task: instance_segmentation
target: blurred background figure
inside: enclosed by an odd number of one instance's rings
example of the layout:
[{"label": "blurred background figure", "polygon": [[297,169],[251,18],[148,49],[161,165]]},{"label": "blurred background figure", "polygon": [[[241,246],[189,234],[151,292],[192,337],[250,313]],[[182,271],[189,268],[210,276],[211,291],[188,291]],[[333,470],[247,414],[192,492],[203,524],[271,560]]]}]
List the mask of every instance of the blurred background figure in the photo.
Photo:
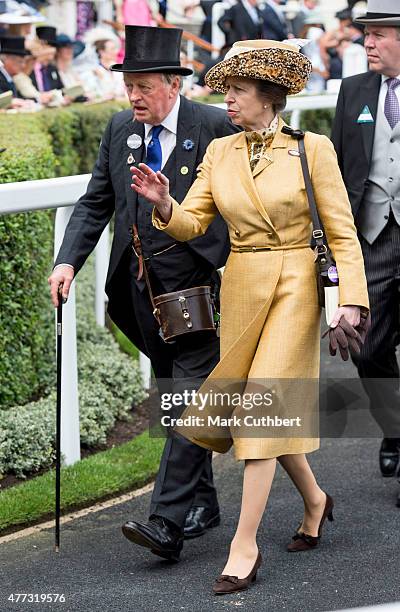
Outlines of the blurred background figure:
[{"label": "blurred background figure", "polygon": [[37,60],[34,65],[32,72],[30,76],[34,86],[39,92],[44,92],[57,89],[62,91],[63,84],[54,61],[55,61],[57,42],[56,28],[51,26],[41,26],[36,28],[37,41],[43,46],[39,53],[39,46],[36,53]]},{"label": "blurred background figure", "polygon": [[322,13],[316,10],[310,11],[304,20],[304,25],[300,37],[311,41],[303,49],[303,53],[309,58],[312,64],[313,70],[306,87],[307,92],[315,94],[323,92],[326,88],[326,82],[329,76],[329,72],[328,67],[324,60],[321,48],[321,40],[325,33],[324,19]]},{"label": "blurred background figure", "polygon": [[90,89],[86,93],[84,83],[78,69],[74,65],[74,59],[80,55],[85,48],[84,42],[77,40],[72,40],[67,34],[59,34],[56,39],[57,43],[55,63],[63,85],[64,90],[74,88],[77,90],[75,94],[63,92],[73,101],[78,102],[83,102],[89,99],[90,95]]},{"label": "blurred background figure", "polygon": [[[295,14],[294,18],[290,20],[290,30],[294,36],[297,38],[301,37],[301,33],[304,27],[305,21],[310,12],[315,10],[319,3],[318,0],[299,0],[301,1],[292,3]],[[289,1],[287,4],[289,9]]]},{"label": "blurred background figure", "polygon": [[122,73],[111,71],[110,67],[117,63],[118,51],[118,46],[114,40],[109,39],[96,41],[95,46],[99,61],[99,65],[95,71],[98,79],[98,86],[101,96],[105,99],[113,99],[124,98],[126,94]]},{"label": "blurred background figure", "polygon": [[12,97],[10,104],[11,108],[19,109],[27,109],[32,107],[32,101],[23,99],[14,81],[15,76],[22,72],[25,65],[26,56],[29,56],[29,52],[25,47],[24,38],[17,36],[6,36],[4,35],[0,37],[0,93],[12,92]]},{"label": "blurred background figure", "polygon": [[282,41],[288,38],[288,30],[285,15],[280,4],[283,4],[282,0],[266,0],[265,5],[261,12],[263,21],[263,36],[262,34],[263,39]]},{"label": "blurred background figure", "polygon": [[148,0],[113,0],[114,8],[115,6],[116,21],[128,25],[156,26],[156,20],[153,18],[152,9],[149,4]]},{"label": "blurred background figure", "polygon": [[231,46],[235,42],[239,40],[259,39],[263,37],[263,16],[257,4],[257,0],[238,0],[236,4],[227,9],[218,22],[218,25],[226,37],[225,45]]}]

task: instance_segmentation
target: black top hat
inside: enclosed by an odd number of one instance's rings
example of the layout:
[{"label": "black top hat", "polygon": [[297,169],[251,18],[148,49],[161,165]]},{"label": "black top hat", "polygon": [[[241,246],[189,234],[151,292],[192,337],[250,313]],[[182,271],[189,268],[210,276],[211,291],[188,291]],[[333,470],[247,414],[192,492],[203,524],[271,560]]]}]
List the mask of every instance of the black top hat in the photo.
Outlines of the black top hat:
[{"label": "black top hat", "polygon": [[182,67],[180,63],[180,46],[182,33],[182,29],[172,28],[163,28],[140,26],[127,25],[125,28],[125,56],[122,64],[116,64],[111,67],[113,71],[133,73],[143,73],[153,72],[172,73],[187,76],[193,73],[191,69]]},{"label": "black top hat", "polygon": [[18,36],[7,36],[5,35],[0,37],[0,54],[8,54],[12,55],[25,56],[30,55],[30,52],[25,48],[24,44],[25,40],[24,37]]},{"label": "black top hat", "polygon": [[57,41],[56,28],[51,26],[40,26],[36,28],[36,35],[41,41],[45,42],[49,45],[56,47],[59,46]]}]

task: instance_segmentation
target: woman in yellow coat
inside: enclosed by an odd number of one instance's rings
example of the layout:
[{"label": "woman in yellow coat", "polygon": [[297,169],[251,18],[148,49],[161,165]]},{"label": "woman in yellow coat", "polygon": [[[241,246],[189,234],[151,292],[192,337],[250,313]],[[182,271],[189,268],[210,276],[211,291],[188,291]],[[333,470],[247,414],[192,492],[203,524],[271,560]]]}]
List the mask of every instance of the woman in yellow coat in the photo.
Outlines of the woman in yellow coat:
[{"label": "woman in yellow coat", "polygon": [[[231,251],[224,273],[221,292],[221,360],[206,382],[221,380],[275,381],[279,384],[285,380],[303,382],[318,381],[320,313],[316,288],[314,254],[310,248],[311,218],[296,141],[282,132],[283,122],[278,113],[285,107],[287,93],[297,93],[303,89],[311,70],[310,62],[294,45],[261,40],[237,42],[221,63],[211,69],[206,77],[207,85],[226,94],[225,100],[231,120],[244,128],[243,132],[213,141],[208,147],[197,178],[183,203],[179,206],[168,194],[168,178],[143,164],[133,169],[133,189],[155,204],[153,223],[179,241],[186,241],[203,234],[219,211],[230,231]],[[266,433],[257,437],[232,433],[236,457],[245,461],[242,506],[239,522],[226,566],[214,586],[214,593],[221,594],[244,590],[255,578],[262,559],[255,540],[273,479],[277,459],[288,473],[304,499],[304,518],[287,550],[294,552],[314,548],[318,543],[325,517],[332,519],[333,499],[318,486],[305,455],[319,447],[319,441],[310,428],[298,435],[277,437]],[[344,317],[353,327],[360,323],[360,308],[368,308],[368,297],[362,257],[345,188],[342,181],[333,147],[327,137],[306,133],[305,146],[318,209],[339,272],[340,306],[334,316],[333,327]],[[222,439],[220,448],[179,428],[179,432],[200,444],[216,450],[226,450],[229,445]],[[303,416],[313,410],[298,395],[297,411]],[[199,414],[193,405],[185,410],[184,416]]]}]

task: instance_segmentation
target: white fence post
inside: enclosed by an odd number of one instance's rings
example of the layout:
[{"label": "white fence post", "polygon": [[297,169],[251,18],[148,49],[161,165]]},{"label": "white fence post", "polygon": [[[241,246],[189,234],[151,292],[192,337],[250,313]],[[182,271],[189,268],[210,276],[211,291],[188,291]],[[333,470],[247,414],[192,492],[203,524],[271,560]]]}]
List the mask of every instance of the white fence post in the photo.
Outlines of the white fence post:
[{"label": "white fence post", "polygon": [[107,297],[104,290],[109,260],[109,235],[110,237],[109,225],[107,225],[102,234],[95,249],[95,272],[96,276],[95,299],[95,306],[96,320],[97,324],[104,327],[105,325],[105,305],[107,301]]},{"label": "white fence post", "polygon": [[[61,409],[61,451],[66,465],[70,465],[80,460],[79,402],[78,393],[77,354],[76,329],[75,283],[73,282],[70,289],[68,301],[63,307],[62,354]],[[64,234],[66,226],[74,208],[72,207],[57,209],[55,225],[54,252],[57,256]]]},{"label": "white fence post", "polygon": [[150,389],[151,383],[151,364],[150,360],[147,356],[140,352],[139,355],[139,365],[141,373],[143,385],[146,390]]}]

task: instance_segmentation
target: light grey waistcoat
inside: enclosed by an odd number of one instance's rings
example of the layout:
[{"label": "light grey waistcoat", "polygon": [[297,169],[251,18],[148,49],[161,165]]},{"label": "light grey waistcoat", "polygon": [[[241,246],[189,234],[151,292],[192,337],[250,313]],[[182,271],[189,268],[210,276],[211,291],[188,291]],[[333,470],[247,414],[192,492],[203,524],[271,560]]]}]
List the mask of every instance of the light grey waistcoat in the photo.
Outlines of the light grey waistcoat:
[{"label": "light grey waistcoat", "polygon": [[392,130],[381,108],[379,108],[377,114],[372,160],[368,179],[369,185],[365,193],[361,206],[357,215],[357,227],[364,238],[371,244],[373,243],[385,227],[389,218],[390,210],[392,210],[398,224],[400,225],[400,122]]}]

